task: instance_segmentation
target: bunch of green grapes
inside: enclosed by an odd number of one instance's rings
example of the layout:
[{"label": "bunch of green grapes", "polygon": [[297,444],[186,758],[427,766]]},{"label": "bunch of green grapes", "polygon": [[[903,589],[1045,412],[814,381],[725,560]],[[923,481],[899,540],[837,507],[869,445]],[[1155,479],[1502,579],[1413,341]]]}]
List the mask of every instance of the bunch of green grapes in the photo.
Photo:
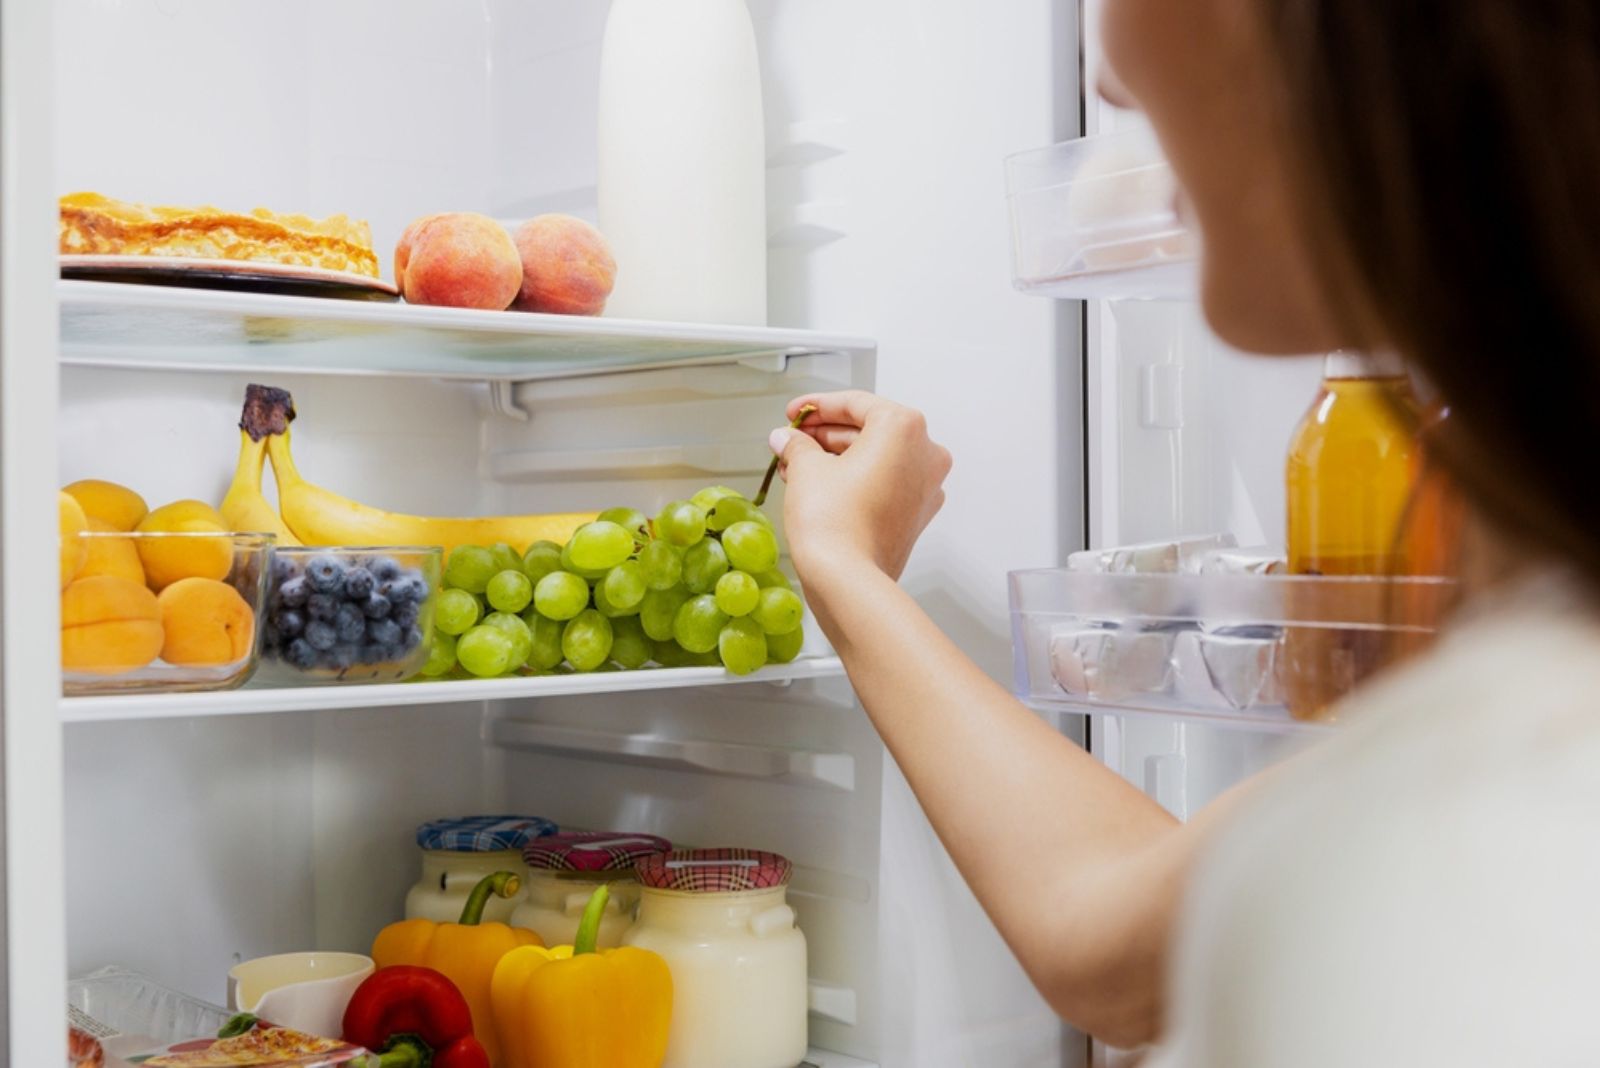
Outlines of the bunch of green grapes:
[{"label": "bunch of green grapes", "polygon": [[745,675],[770,662],[787,663],[799,655],[803,642],[803,603],[778,565],[779,546],[770,520],[758,507],[730,488],[715,486],[699,491],[690,500],[669,502],[652,520],[632,508],[613,508],[577,530],[565,546],[541,540],[519,556],[507,545],[459,547],[449,559],[433,616],[437,632],[424,676],[439,677],[461,672],[479,677],[567,670],[638,669],[653,663],[664,667],[722,665],[732,674]]}]

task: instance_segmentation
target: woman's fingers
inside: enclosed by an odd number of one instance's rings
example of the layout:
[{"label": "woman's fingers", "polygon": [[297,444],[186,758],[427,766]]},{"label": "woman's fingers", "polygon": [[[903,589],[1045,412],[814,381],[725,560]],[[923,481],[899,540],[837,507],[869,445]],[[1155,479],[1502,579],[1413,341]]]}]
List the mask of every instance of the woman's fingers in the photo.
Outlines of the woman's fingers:
[{"label": "woman's fingers", "polygon": [[813,405],[817,410],[807,417],[802,427],[808,429],[815,425],[838,424],[859,427],[864,426],[873,410],[899,406],[874,394],[859,389],[801,396],[791,401],[787,408],[788,418],[793,419],[803,406]]},{"label": "woman's fingers", "polygon": [[847,450],[859,437],[860,431],[858,427],[838,424],[826,424],[815,426],[808,426],[804,429],[829,453],[840,454]]}]

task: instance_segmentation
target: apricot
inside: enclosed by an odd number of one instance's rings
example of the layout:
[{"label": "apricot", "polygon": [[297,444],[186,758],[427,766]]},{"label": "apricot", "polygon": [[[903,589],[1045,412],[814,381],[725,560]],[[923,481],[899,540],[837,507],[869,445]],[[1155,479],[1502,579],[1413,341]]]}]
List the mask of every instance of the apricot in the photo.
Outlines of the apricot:
[{"label": "apricot", "polygon": [[[183,578],[198,577],[221,580],[231,572],[234,549],[230,538],[177,537],[161,538],[134,539],[149,585],[157,591]],[[180,500],[151,511],[136,528],[139,533],[175,534],[220,533],[227,529],[221,517],[211,506],[197,500]]]},{"label": "apricot", "polygon": [[408,303],[496,310],[505,310],[518,295],[523,275],[521,258],[509,234],[494,219],[475,213],[456,212],[427,216],[412,223],[402,235],[395,252],[395,279]]},{"label": "apricot", "polygon": [[86,479],[77,481],[65,487],[63,491],[78,501],[88,518],[103,520],[112,530],[133,531],[149,512],[148,505],[138,493],[122,485],[102,480]]},{"label": "apricot", "polygon": [[146,581],[144,571],[133,538],[110,536],[121,531],[102,519],[90,516],[88,520],[88,532],[108,536],[92,537],[80,537],[87,550],[85,561],[78,574],[79,579],[103,575],[118,577],[143,585]]},{"label": "apricot", "polygon": [[102,575],[79,579],[68,586],[62,595],[61,612],[62,667],[66,670],[98,674],[119,674],[143,667],[159,656],[164,639],[157,598],[141,583],[114,576]]},{"label": "apricot", "polygon": [[528,220],[515,232],[515,242],[522,264],[522,283],[514,307],[524,311],[591,316],[601,314],[614,285],[617,265],[600,231],[581,219],[563,214],[544,214]]},{"label": "apricot", "polygon": [[247,657],[252,650],[255,638],[255,618],[249,604],[231,585],[213,579],[192,577],[178,580],[162,591],[158,598],[164,641],[160,650],[162,658],[169,663],[188,666],[211,666],[235,663]]},{"label": "apricot", "polygon": [[78,536],[88,529],[86,515],[76,500],[62,491],[58,496],[58,517],[60,588],[65,589],[77,576],[84,564],[87,553],[86,540]]}]

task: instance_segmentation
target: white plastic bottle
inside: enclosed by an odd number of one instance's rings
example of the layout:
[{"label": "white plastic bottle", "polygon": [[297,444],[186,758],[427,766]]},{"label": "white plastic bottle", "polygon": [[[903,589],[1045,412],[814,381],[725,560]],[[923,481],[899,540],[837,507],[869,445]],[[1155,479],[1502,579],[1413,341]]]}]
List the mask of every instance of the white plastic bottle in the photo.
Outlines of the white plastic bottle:
[{"label": "white plastic bottle", "polygon": [[619,265],[616,284],[605,314],[616,317],[754,325],[766,323],[765,135],[759,64],[753,27],[744,0],[613,0],[604,38],[599,99],[599,222]]}]

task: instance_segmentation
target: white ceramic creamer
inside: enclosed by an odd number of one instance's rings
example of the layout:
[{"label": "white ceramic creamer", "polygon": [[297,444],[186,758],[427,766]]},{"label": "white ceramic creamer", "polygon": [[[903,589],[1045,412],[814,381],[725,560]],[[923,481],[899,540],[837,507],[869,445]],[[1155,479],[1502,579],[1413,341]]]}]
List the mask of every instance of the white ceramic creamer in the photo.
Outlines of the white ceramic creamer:
[{"label": "white ceramic creamer", "polygon": [[795,1068],[806,1056],[808,999],[806,942],[785,899],[791,864],[775,854],[735,849],[677,851],[641,861],[636,869],[641,885],[638,919],[622,942],[652,951],[665,958],[673,981],[672,1013],[665,1068]]},{"label": "white ceramic creamer", "polygon": [[599,223],[617,261],[617,278],[605,314],[614,317],[752,325],[766,324],[767,248],[765,134],[760,73],[754,31],[744,0],[613,0],[603,43],[599,101]]},{"label": "white ceramic creamer", "polygon": [[[428,919],[437,922],[457,922],[470,892],[481,879],[500,871],[510,871],[525,881],[526,873],[520,850],[530,841],[556,833],[557,827],[553,822],[534,816],[493,815],[433,820],[418,827],[416,841],[422,851],[421,878],[407,891],[404,914],[407,919]],[[518,900],[491,897],[482,913],[485,921],[508,922]]]}]

